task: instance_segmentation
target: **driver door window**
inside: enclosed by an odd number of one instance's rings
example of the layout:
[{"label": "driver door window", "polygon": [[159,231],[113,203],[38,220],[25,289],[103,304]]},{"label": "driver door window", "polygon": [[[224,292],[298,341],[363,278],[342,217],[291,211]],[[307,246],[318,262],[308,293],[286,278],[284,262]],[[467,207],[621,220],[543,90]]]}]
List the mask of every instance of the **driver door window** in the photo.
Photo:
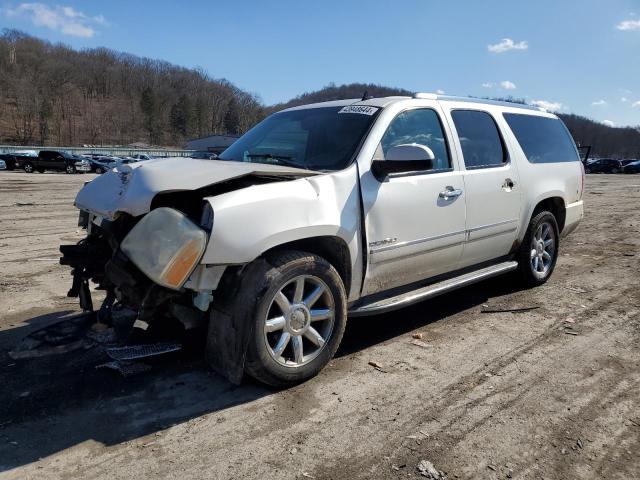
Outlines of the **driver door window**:
[{"label": "driver door window", "polygon": [[398,145],[415,143],[427,146],[433,151],[435,158],[432,171],[451,170],[451,162],[445,137],[438,114],[432,109],[424,108],[404,111],[393,120],[382,138],[378,152],[379,159],[383,159],[390,148]]}]

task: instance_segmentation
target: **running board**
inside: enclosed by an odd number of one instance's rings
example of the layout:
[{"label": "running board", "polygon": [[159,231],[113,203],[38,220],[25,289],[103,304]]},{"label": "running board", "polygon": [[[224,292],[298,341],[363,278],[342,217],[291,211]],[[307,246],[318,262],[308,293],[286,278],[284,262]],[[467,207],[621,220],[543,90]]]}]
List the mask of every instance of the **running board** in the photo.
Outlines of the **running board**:
[{"label": "running board", "polygon": [[392,297],[361,305],[354,309],[349,311],[349,316],[363,316],[383,313],[399,309],[481,281],[496,276],[515,270],[519,264],[514,261],[508,261],[470,272],[460,276],[439,282],[408,292]]}]

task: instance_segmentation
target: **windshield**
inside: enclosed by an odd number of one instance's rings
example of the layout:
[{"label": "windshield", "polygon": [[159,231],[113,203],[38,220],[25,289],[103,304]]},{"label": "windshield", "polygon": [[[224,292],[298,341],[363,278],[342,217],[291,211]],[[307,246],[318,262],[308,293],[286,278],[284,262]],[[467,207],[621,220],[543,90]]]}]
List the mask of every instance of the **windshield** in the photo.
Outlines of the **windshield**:
[{"label": "windshield", "polygon": [[273,114],[257,125],[220,154],[219,159],[245,162],[279,164],[314,170],[339,170],[345,168],[350,162],[357,148],[379,109],[372,107],[364,107],[360,109],[344,107],[322,107],[318,108],[297,110]]}]

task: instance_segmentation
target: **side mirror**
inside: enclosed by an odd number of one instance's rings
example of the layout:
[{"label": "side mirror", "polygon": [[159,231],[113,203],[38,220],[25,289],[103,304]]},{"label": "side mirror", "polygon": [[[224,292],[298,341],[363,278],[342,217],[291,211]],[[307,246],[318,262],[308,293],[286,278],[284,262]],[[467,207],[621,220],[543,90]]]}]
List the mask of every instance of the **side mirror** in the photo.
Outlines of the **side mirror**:
[{"label": "side mirror", "polygon": [[372,171],[377,178],[383,178],[388,175],[394,173],[402,173],[418,171],[425,171],[433,169],[433,163],[435,159],[435,155],[431,149],[424,145],[413,143],[415,144],[405,144],[394,146],[387,151],[385,160],[377,160],[372,163]]}]

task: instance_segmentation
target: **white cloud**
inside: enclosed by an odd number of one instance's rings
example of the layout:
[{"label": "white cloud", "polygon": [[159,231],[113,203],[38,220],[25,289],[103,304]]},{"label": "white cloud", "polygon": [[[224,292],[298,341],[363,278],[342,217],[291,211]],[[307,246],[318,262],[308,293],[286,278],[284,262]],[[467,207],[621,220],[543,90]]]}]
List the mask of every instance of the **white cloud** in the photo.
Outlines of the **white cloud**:
[{"label": "white cloud", "polygon": [[51,7],[41,3],[22,3],[13,8],[6,9],[7,16],[12,17],[22,17],[26,18],[36,26],[45,27],[63,34],[86,38],[94,37],[96,31],[94,27],[96,24],[103,25],[109,24],[102,15],[91,17],[71,7],[65,6],[59,6]]},{"label": "white cloud", "polygon": [[439,90],[436,90],[436,93],[439,95],[444,95],[445,93],[445,91],[441,89],[437,89]]},{"label": "white cloud", "polygon": [[542,108],[549,111],[556,111],[560,110],[564,108],[564,104],[557,102],[552,102],[544,100],[534,100],[530,102],[530,104]]},{"label": "white cloud", "polygon": [[615,127],[615,123],[613,121],[609,120],[603,120],[601,123],[607,126],[611,127]]},{"label": "white cloud", "polygon": [[616,27],[617,29],[622,31],[635,30],[640,30],[640,19],[636,20],[626,20],[619,23]]},{"label": "white cloud", "polygon": [[626,102],[629,100],[625,97],[621,97],[620,101],[622,102]]},{"label": "white cloud", "polygon": [[527,41],[514,42],[511,38],[504,38],[499,42],[495,44],[491,44],[487,46],[488,51],[495,53],[503,53],[512,50],[528,50],[528,45]]},{"label": "white cloud", "polygon": [[632,107],[636,108],[640,108],[640,101],[637,101],[633,103],[632,106]]},{"label": "white cloud", "polygon": [[516,85],[513,82],[506,80],[500,83],[501,88],[508,90],[511,90],[516,89]]},{"label": "white cloud", "polygon": [[604,100],[603,99],[596,101],[592,102],[591,106],[603,106],[607,105],[607,102]]},{"label": "white cloud", "polygon": [[484,88],[491,88],[493,87],[493,83],[487,82],[485,83],[483,83],[482,86]]}]

